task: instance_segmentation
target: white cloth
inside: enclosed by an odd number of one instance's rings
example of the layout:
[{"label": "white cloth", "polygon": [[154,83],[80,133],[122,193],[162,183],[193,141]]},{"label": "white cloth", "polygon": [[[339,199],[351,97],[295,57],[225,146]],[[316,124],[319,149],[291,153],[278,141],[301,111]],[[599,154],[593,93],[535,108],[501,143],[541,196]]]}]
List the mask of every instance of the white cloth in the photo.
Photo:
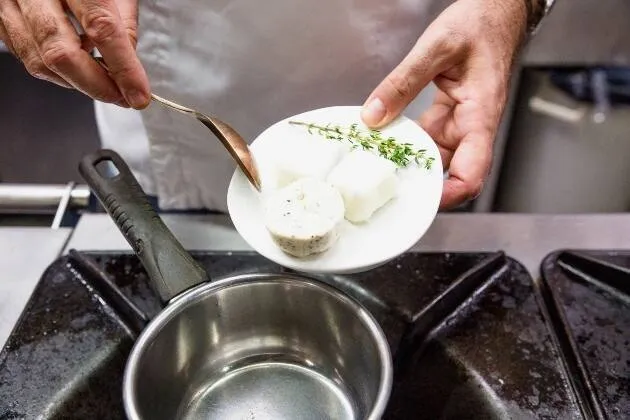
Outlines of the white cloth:
[{"label": "white cloth", "polygon": [[[269,0],[262,2],[255,0],[177,0],[140,1],[138,54],[147,71],[155,93],[224,120],[250,141],[271,124],[285,117],[314,108],[337,105],[360,105],[377,85],[408,53],[435,13],[435,1],[418,0]],[[165,209],[185,209],[204,208],[225,211],[227,187],[235,166],[227,152],[207,129],[189,117],[154,104],[141,112],[119,108],[114,105],[96,103],[96,114],[103,145],[119,152],[128,162],[147,192],[158,195],[160,206]],[[432,92],[426,90],[404,113],[416,118],[431,100]]]}]

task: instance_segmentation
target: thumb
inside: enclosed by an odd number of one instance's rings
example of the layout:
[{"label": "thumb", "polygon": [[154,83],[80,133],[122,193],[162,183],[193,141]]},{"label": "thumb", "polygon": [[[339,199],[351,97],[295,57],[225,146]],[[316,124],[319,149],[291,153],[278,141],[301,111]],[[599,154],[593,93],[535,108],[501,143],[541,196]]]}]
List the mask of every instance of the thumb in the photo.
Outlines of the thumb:
[{"label": "thumb", "polygon": [[[448,69],[460,55],[461,49],[457,42],[452,39],[446,31],[429,28],[399,65],[383,80],[369,96],[362,108],[361,116],[365,124],[373,128],[383,127],[397,117],[405,108],[426,86],[430,82],[441,73]],[[441,33],[436,37],[435,32]]]}]

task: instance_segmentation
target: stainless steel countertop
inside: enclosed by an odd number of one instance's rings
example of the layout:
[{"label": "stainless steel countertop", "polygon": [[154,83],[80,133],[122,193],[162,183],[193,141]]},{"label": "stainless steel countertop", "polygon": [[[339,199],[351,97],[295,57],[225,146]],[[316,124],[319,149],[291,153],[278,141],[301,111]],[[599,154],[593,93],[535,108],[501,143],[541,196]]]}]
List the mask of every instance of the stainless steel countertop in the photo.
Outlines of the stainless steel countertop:
[{"label": "stainless steel countertop", "polygon": [[0,228],[0,348],[5,343],[38,281],[50,263],[60,255],[72,229],[62,229],[9,227]]},{"label": "stainless steel countertop", "polygon": [[[491,251],[502,250],[525,265],[532,275],[539,276],[539,265],[543,257],[554,250],[562,248],[630,248],[630,214],[564,215],[546,215],[479,213],[447,213],[439,215],[427,233],[413,249],[417,251]],[[187,249],[200,250],[252,250],[234,229],[229,218],[225,216],[193,216],[167,215],[163,219]],[[73,248],[80,250],[132,250],[126,242],[109,217],[101,214],[83,216],[65,250]]]},{"label": "stainless steel countertop", "polygon": [[[539,276],[539,265],[543,257],[554,250],[565,248],[630,249],[630,214],[582,215],[535,215],[486,213],[488,214],[440,214],[422,240],[413,247],[413,251],[493,251],[502,250],[525,265],[533,276]],[[115,251],[132,251],[109,217],[103,214],[90,214],[82,217],[64,248],[64,244],[72,231],[66,229],[56,230],[41,228],[0,228],[0,331],[0,345],[4,345],[6,339],[44,270],[56,257],[72,248],[80,250]],[[228,217],[214,216],[164,215],[164,221],[188,250],[252,250],[234,229]]]}]

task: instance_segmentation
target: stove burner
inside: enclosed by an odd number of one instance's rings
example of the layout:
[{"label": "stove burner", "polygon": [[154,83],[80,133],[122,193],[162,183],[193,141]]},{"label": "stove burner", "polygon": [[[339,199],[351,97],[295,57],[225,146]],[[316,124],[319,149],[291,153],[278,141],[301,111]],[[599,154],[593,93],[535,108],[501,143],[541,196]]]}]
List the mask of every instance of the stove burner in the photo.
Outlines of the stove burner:
[{"label": "stove burner", "polygon": [[[409,253],[378,269],[352,276],[322,276],[318,278],[355,296],[374,314],[388,337],[395,361],[395,384],[385,419],[437,419],[540,418],[557,419],[630,417],[627,331],[630,319],[628,292],[630,253],[555,253],[544,259],[542,281],[534,281],[520,263],[500,252],[496,253]],[[71,254],[55,261],[44,274],[0,356],[0,419],[27,418],[51,419],[124,418],[121,387],[125,361],[139,332],[160,309],[159,299],[149,288],[145,272],[134,254],[105,253]],[[287,272],[255,253],[192,253],[213,279],[254,272]]]},{"label": "stove burner", "polygon": [[544,294],[551,318],[555,326],[555,338],[562,351],[563,358],[568,370],[572,386],[585,417],[601,419],[630,418],[630,335],[627,330],[630,324],[630,253],[608,252],[598,252],[560,251],[549,256],[543,261],[542,270],[546,288]]}]

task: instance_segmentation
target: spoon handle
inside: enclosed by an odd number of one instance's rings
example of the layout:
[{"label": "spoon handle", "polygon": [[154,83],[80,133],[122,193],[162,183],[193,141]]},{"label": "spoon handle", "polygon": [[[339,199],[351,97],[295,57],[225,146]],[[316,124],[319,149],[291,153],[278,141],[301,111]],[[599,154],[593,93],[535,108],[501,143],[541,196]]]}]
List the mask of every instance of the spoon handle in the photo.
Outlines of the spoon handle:
[{"label": "spoon handle", "polygon": [[[181,113],[191,115],[213,132],[233,158],[251,183],[257,191],[261,192],[261,183],[256,164],[247,143],[232,127],[220,120],[210,117],[195,110],[184,106],[164,98],[152,93],[150,98],[168,107]],[[93,57],[108,73],[109,69],[102,57]]]},{"label": "spoon handle", "polygon": [[165,105],[173,109],[185,114],[189,114],[196,115],[197,112],[194,110],[168,100],[157,95],[152,93],[151,95],[152,99]]}]

